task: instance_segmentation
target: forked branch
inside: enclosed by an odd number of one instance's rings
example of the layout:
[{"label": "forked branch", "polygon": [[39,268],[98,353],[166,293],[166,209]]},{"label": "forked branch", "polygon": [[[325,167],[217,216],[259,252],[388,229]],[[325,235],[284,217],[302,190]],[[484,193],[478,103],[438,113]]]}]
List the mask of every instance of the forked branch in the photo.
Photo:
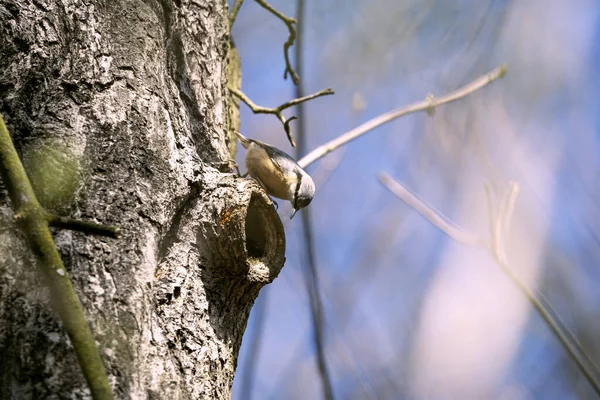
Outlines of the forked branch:
[{"label": "forked branch", "polygon": [[303,97],[294,99],[284,103],[274,108],[269,108],[257,105],[242,92],[242,91],[229,87],[229,91],[240,99],[256,114],[273,114],[282,122],[283,126],[291,145],[295,148],[295,143],[292,136],[289,123],[297,117],[293,116],[288,119],[284,118],[282,111],[289,108],[318,97],[334,94],[333,90],[329,88]]},{"label": "forked branch", "polygon": [[379,180],[395,195],[422,215],[431,223],[454,240],[467,245],[485,247],[501,270],[522,293],[542,318],[594,390],[596,394],[600,396],[600,383],[597,378],[600,374],[596,365],[557,314],[553,317],[550,311],[553,307],[548,303],[544,304],[544,295],[540,292],[529,288],[511,269],[508,265],[506,255],[506,243],[519,189],[517,182],[510,182],[496,210],[494,209],[489,191],[486,186],[486,192],[490,225],[490,237],[488,245],[484,245],[485,241],[475,235],[458,228],[440,213],[411,193],[408,189],[385,173],[379,173]]},{"label": "forked branch", "polygon": [[15,214],[16,221],[22,230],[33,253],[36,257],[39,271],[48,287],[55,307],[73,346],[79,363],[94,400],[105,400],[114,399],[106,372],[81,304],[76,294],[50,232],[48,223],[66,222],[67,227],[72,230],[74,226],[88,225],[94,232],[112,230],[116,235],[119,228],[104,227],[100,230],[98,225],[51,216],[44,210],[38,201],[1,116],[0,117],[0,174],[8,192]]},{"label": "forked branch", "polygon": [[284,79],[287,79],[288,73],[296,86],[299,82],[300,78],[292,66],[289,55],[289,48],[293,45],[296,38],[296,30],[294,24],[296,24],[296,19],[286,16],[274,8],[264,0],[256,0],[257,3],[270,12],[282,21],[288,27],[289,35],[288,40],[284,44],[284,54],[286,66],[284,73]]}]

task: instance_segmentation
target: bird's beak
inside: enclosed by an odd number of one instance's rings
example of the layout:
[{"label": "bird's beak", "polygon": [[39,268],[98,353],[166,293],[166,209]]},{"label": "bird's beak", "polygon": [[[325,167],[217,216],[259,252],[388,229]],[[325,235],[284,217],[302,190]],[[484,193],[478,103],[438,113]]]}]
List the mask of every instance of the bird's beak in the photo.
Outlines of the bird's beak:
[{"label": "bird's beak", "polygon": [[297,209],[293,209],[292,213],[290,217],[290,221],[292,219],[298,210]]}]

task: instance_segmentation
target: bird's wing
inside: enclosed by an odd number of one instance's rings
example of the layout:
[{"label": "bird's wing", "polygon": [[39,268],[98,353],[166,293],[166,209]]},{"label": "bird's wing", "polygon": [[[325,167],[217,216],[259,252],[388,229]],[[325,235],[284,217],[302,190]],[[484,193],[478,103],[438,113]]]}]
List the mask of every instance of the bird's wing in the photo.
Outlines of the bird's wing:
[{"label": "bird's wing", "polygon": [[294,159],[288,154],[274,147],[262,142],[257,140],[250,139],[265,150],[272,161],[279,170],[284,171],[283,166],[276,160],[281,159],[285,159],[290,162],[296,164],[301,170],[301,168]]}]

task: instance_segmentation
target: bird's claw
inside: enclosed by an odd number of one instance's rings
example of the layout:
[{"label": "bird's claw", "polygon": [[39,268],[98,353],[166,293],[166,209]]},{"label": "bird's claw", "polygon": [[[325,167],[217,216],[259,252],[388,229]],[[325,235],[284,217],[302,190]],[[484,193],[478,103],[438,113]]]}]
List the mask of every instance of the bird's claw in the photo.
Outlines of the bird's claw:
[{"label": "bird's claw", "polygon": [[241,174],[239,167],[239,166],[235,160],[229,160],[231,166],[232,163],[233,165],[233,166],[237,173],[239,177],[244,178],[248,177],[249,171],[243,174]]}]

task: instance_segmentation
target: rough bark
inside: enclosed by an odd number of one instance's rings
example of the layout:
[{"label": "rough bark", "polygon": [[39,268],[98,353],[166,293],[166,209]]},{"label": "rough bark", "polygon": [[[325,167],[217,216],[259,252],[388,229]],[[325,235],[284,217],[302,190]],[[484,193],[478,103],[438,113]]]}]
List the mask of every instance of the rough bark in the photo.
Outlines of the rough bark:
[{"label": "rough bark", "polygon": [[[257,184],[231,174],[228,126],[235,126],[236,115],[228,109],[227,70],[229,44],[226,0],[156,1],[0,0],[0,108],[20,155],[35,175],[36,156],[61,149],[43,168],[58,173],[58,185],[69,186],[63,177],[77,175],[75,190],[43,205],[59,213],[122,227],[123,237],[118,241],[65,231],[56,232],[55,238],[94,333],[117,398],[128,399],[229,399],[237,356],[250,309],[261,287],[276,277],[284,263],[285,242],[281,221]],[[34,267],[31,253],[13,223],[13,213],[5,193],[0,193],[0,399],[90,398],[69,342]],[[47,180],[32,180],[43,203]]]}]

